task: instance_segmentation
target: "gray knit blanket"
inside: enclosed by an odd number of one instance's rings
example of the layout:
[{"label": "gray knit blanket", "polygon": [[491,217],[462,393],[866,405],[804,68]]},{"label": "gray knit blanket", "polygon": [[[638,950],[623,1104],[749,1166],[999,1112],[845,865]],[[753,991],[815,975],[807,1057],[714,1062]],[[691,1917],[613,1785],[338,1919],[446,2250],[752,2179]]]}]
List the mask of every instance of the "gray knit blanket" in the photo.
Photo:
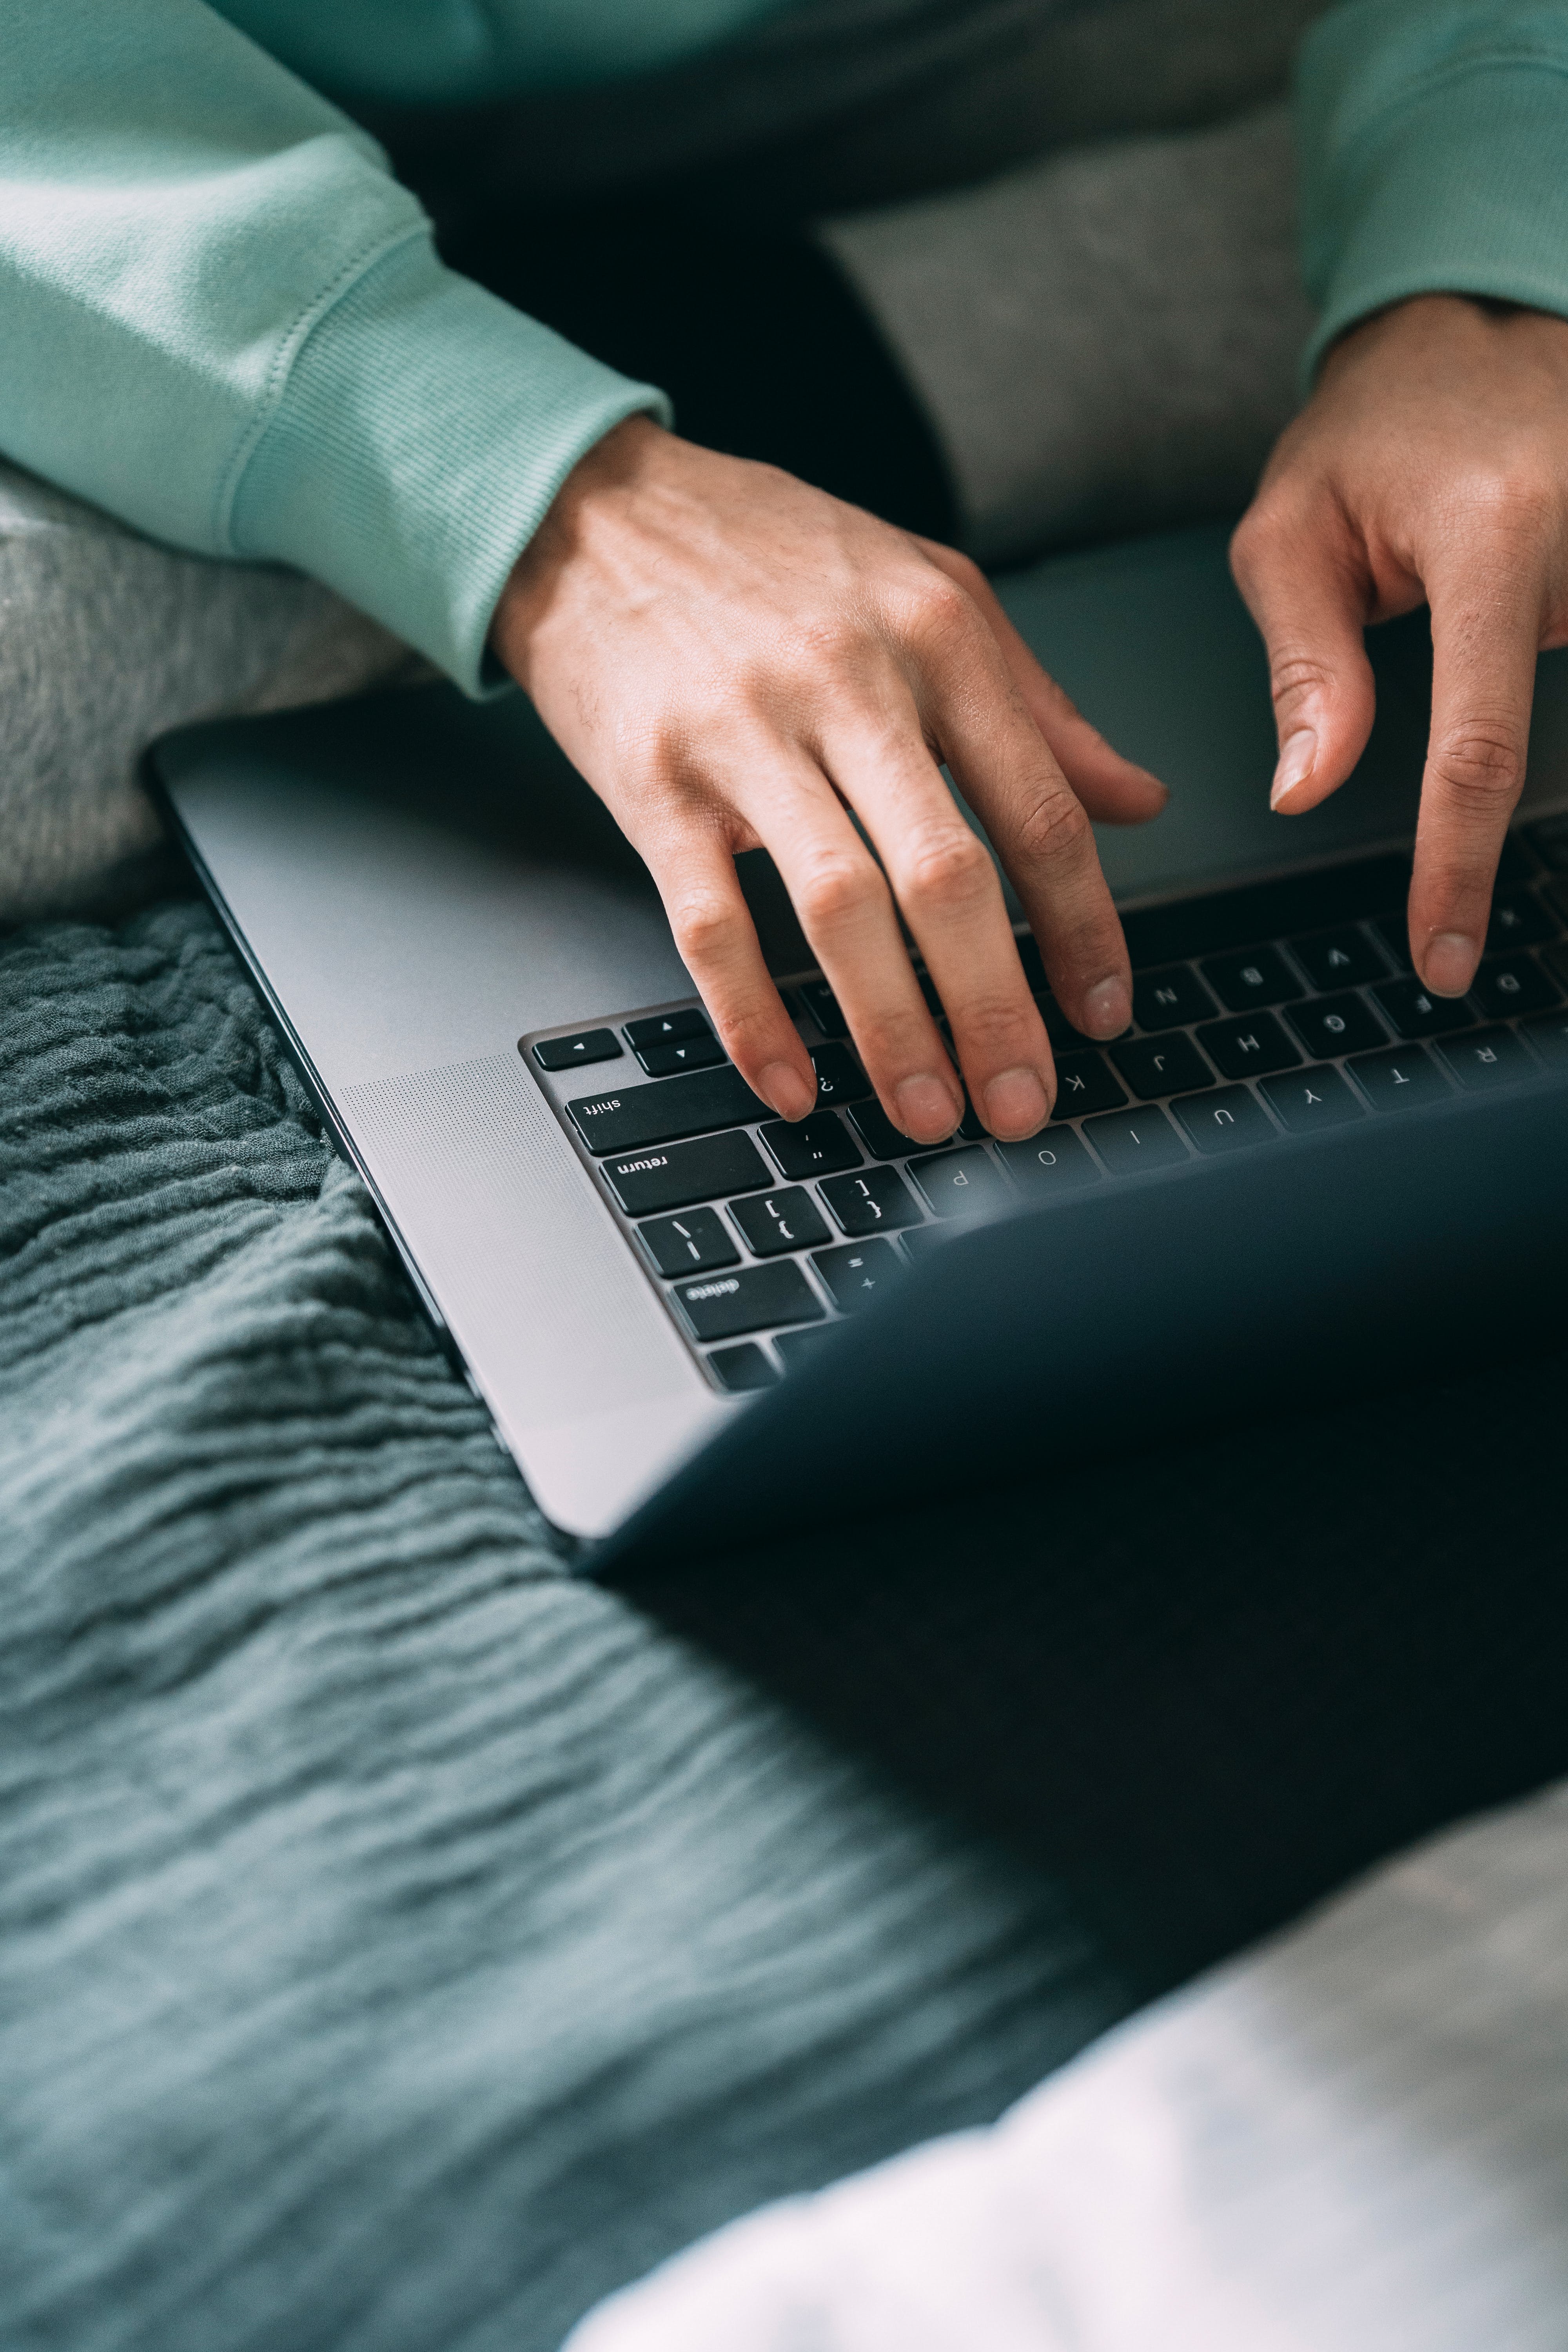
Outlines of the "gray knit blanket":
[{"label": "gray knit blanket", "polygon": [[401,2347],[545,2352],[596,2296],[727,2215],[1001,2105],[1120,2004],[1049,1997],[1083,1967],[1083,1943],[1024,1869],[962,1837],[723,1664],[608,1593],[566,1577],[486,1420],[418,1321],[358,1182],[333,1159],[264,1017],[203,908],[174,903],[111,929],[58,923],[0,943],[0,2342],[93,2352]]},{"label": "gray knit blanket", "polygon": [[[357,1182],[333,1158],[264,1016],[201,906],[178,898],[110,924],[52,923],[0,940],[0,2345],[100,2352],[547,2352],[595,2298],[723,2219],[946,2129],[990,2116],[1115,2018],[1430,1825],[1565,1769],[1559,1481],[1476,1572],[1475,1462],[1515,1496],[1541,1444],[1539,1370],[1434,1414],[1430,1402],[1184,1457],[820,1535],[624,1597],[569,1578],[484,1416],[425,1333]],[[1336,1514],[1390,1455],[1413,1475],[1354,1544]]]}]

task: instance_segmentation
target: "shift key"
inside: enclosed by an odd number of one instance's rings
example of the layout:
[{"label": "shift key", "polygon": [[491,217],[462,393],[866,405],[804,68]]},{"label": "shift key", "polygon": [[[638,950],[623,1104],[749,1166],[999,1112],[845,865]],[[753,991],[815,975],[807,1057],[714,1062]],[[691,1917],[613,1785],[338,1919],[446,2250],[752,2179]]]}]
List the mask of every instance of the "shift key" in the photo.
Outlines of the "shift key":
[{"label": "shift key", "polygon": [[721,1196],[772,1189],[777,1181],[747,1135],[732,1132],[613,1157],[605,1161],[604,1172],[620,1206],[630,1217],[679,1208]]},{"label": "shift key", "polygon": [[571,1100],[565,1107],[591,1154],[598,1156],[773,1118],[772,1108],[754,1095],[736,1069],[727,1066],[680,1075],[643,1086],[607,1090]]}]

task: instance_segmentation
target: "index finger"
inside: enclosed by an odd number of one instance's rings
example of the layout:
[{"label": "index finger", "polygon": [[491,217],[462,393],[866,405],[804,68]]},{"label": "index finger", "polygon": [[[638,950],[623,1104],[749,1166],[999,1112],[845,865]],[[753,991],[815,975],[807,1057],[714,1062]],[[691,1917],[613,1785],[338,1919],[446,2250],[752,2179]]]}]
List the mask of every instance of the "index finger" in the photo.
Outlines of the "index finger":
[{"label": "index finger", "polygon": [[1497,868],[1507,830],[1522,789],[1538,652],[1542,635],[1544,582],[1518,562],[1518,551],[1452,584],[1430,583],[1434,674],[1431,729],[1423,783],[1409,908],[1410,951],[1419,976],[1433,994],[1457,998],[1469,989],[1482,953]]}]

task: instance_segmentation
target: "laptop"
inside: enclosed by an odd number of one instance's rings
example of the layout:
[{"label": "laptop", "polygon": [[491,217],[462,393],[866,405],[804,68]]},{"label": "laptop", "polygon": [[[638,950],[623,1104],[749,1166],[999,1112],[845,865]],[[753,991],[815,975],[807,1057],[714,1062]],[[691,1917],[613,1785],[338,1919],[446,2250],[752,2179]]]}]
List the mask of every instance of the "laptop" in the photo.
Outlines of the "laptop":
[{"label": "laptop", "polygon": [[1426,719],[1430,651],[1422,616],[1373,634],[1380,716],[1358,775],[1317,814],[1286,821],[1267,809],[1274,742],[1262,649],[1227,574],[1223,530],[1205,528],[1064,556],[996,583],[1016,624],[1089,717],[1173,788],[1170,810],[1147,829],[1100,835],[1134,965],[1134,1027],[1108,1047],[1077,1036],[1055,1005],[1015,901],[1021,947],[1058,1053],[1061,1092],[1051,1126],[1026,1145],[998,1146],[972,1119],[942,1151],[913,1147],[880,1111],[769,860],[739,861],[764,949],[818,1070],[818,1108],[796,1127],[775,1119],[721,1055],[643,866],[519,694],[473,705],[443,685],[179,731],[149,754],[149,778],[339,1144],[363,1177],[426,1312],[574,1560],[615,1576],[841,1513],[1024,1472],[1114,1484],[1115,1456],[1217,1416],[1236,1422],[1468,1367],[1477,1351],[1553,1344],[1568,1294],[1568,655],[1543,658],[1527,792],[1505,856],[1485,961],[1463,1003],[1429,1000],[1411,970],[1403,917]]}]

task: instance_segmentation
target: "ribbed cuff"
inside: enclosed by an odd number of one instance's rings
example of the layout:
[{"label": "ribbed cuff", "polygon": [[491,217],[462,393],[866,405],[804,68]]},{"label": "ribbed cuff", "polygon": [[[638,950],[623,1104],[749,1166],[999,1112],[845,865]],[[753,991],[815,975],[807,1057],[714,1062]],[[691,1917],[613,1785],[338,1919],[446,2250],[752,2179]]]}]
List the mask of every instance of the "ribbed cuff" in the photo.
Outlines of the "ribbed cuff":
[{"label": "ribbed cuff", "polygon": [[295,354],[283,386],[245,464],[230,505],[226,536],[233,554],[289,563],[320,579],[427,656],[471,696],[488,690],[484,649],[491,618],[510,572],[574,463],[619,422],[640,411],[671,421],[668,400],[654,387],[631,382],[442,265],[422,232],[377,257],[325,311]]},{"label": "ribbed cuff", "polygon": [[[1322,286],[1322,312],[1302,363],[1309,388],[1324,352],[1346,328],[1377,310],[1417,295],[1447,292],[1500,299],[1568,316],[1568,73],[1551,63],[1469,58],[1412,90],[1406,101],[1317,163],[1335,183],[1326,218],[1308,236],[1304,274]],[[1301,144],[1311,153],[1313,127],[1309,116]]]}]

